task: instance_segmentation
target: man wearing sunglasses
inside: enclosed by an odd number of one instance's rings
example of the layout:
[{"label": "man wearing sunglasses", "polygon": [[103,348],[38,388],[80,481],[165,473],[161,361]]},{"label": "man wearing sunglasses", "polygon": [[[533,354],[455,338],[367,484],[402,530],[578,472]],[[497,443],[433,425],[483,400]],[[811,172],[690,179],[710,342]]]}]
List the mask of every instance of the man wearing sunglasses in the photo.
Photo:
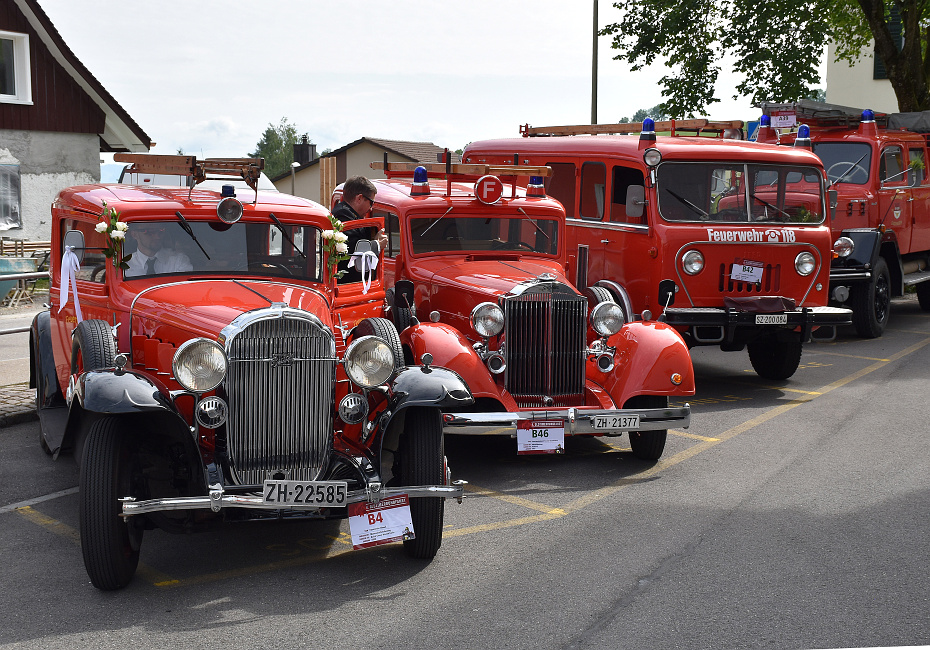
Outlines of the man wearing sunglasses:
[{"label": "man wearing sunglasses", "polygon": [[128,263],[129,268],[125,270],[124,277],[136,277],[148,275],[191,271],[193,267],[189,257],[183,253],[176,251],[168,245],[171,238],[166,235],[167,228],[176,224],[138,222],[130,225],[129,234],[137,243],[137,249],[132,255]]},{"label": "man wearing sunglasses", "polygon": [[[374,228],[360,228],[352,229],[348,222],[369,216],[374,204],[377,191],[373,184],[364,176],[356,176],[346,180],[343,186],[343,193],[342,198],[331,211],[333,215],[346,225],[345,229],[348,237],[347,245],[350,254],[355,250],[357,242],[362,239],[376,240],[383,251],[387,239],[383,229],[379,232]],[[362,277],[359,273],[349,270],[339,283],[360,281]]]}]

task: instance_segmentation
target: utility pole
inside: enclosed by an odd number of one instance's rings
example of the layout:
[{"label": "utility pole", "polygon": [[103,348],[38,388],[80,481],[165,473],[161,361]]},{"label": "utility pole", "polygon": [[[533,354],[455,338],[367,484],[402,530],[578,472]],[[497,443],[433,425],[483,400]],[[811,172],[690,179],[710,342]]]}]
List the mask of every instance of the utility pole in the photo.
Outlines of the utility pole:
[{"label": "utility pole", "polygon": [[598,45],[598,0],[594,0],[593,5],[593,35],[592,58],[592,88],[591,111],[591,124],[597,124],[597,87]]}]

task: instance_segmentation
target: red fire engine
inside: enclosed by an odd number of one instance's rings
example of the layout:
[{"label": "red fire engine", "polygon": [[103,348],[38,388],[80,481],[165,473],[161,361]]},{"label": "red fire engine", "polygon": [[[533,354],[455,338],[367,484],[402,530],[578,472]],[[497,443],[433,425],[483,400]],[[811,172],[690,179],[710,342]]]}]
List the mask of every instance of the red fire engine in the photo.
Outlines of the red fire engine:
[{"label": "red fire engine", "polygon": [[[468,163],[546,165],[554,169],[546,190],[565,205],[567,216],[568,269],[577,286],[599,285],[609,290],[618,302],[630,304],[638,312],[656,311],[682,333],[689,346],[716,345],[728,352],[747,348],[753,368],[764,378],[786,379],[798,368],[803,344],[812,338],[832,340],[837,326],[850,322],[850,310],[827,306],[832,239],[826,218],[825,175],[819,159],[808,151],[738,141],[742,122],[675,121],[659,123],[647,120],[642,123],[538,128],[522,127],[523,138],[473,142],[467,147],[463,158]],[[683,132],[695,136],[712,132],[719,137],[687,137]],[[672,135],[656,137],[656,131],[669,131]]]},{"label": "red fire engine", "polygon": [[809,147],[822,159],[832,188],[837,194],[837,213],[831,224],[839,256],[834,262],[830,276],[831,296],[835,303],[847,303],[853,309],[853,321],[859,335],[870,338],[881,335],[889,319],[891,297],[903,295],[907,286],[914,286],[922,309],[930,311],[930,212],[930,179],[927,168],[927,138],[930,133],[930,113],[883,114],[804,100],[794,104],[763,104],[758,141]]}]

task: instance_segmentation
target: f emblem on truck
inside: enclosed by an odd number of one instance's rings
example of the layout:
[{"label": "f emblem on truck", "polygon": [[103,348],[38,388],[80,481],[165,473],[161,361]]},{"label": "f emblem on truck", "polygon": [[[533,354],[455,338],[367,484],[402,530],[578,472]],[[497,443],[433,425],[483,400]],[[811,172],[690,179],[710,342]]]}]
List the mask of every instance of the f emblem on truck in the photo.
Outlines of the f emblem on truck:
[{"label": "f emblem on truck", "polygon": [[503,184],[497,176],[490,175],[486,175],[479,178],[475,184],[475,194],[480,202],[490,205],[495,203],[501,199],[503,192]]}]

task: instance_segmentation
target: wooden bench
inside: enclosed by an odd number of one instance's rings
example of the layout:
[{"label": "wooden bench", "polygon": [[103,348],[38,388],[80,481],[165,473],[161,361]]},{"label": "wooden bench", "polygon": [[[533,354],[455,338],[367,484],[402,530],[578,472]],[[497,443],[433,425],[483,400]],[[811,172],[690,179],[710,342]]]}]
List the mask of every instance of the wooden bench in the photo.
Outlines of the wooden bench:
[{"label": "wooden bench", "polygon": [[51,241],[37,241],[14,239],[2,238],[0,241],[0,255],[5,255],[19,257],[35,256],[34,253],[44,253],[51,250]]}]

